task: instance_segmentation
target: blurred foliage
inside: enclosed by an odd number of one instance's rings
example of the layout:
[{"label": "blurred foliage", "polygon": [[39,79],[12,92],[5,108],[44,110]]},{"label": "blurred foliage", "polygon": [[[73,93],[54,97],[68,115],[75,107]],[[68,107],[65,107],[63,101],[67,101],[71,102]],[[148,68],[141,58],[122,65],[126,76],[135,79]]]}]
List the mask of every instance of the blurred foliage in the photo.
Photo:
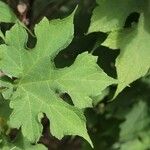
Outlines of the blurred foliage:
[{"label": "blurred foliage", "polygon": [[[72,42],[69,46],[59,53],[55,60],[56,67],[60,68],[71,65],[74,61],[78,54],[85,51],[88,51],[94,55],[98,56],[98,63],[101,68],[109,75],[116,78],[115,60],[119,53],[119,49],[115,51],[100,45],[106,38],[108,36],[106,34],[98,32],[87,34],[88,29],[90,22],[92,11],[96,5],[95,0],[6,0],[2,0],[9,4],[20,19],[22,16],[18,13],[17,8],[18,3],[25,3],[28,8],[25,16],[29,21],[28,28],[33,32],[33,27],[45,16],[51,20],[51,19],[64,17],[68,15],[76,8],[76,12],[74,21],[75,27],[75,36]],[[87,122],[88,130],[95,147],[93,148],[96,150],[119,150],[117,149],[125,150],[144,150],[137,147],[134,147],[131,149],[130,145],[133,145],[134,143],[138,144],[142,147],[139,139],[145,139],[145,129],[140,129],[141,138],[138,133],[130,139],[127,135],[127,139],[120,140],[120,132],[122,124],[125,123],[126,118],[130,115],[132,108],[138,103],[146,103],[149,115],[150,97],[149,93],[150,91],[150,76],[140,79],[131,85],[131,88],[127,87],[114,101],[110,101],[114,92],[116,87],[111,87],[104,91],[103,96],[97,97],[96,100],[94,109],[86,109],[85,114],[87,118]],[[52,137],[47,129],[44,129],[43,133],[43,137],[40,142],[45,144],[49,149],[74,150],[92,150],[88,143],[78,138],[74,137],[65,137],[62,141],[58,141]],[[128,17],[125,24],[125,27],[129,27],[133,21],[137,22],[139,15],[136,13],[134,13]],[[0,27],[4,34],[13,25],[11,24],[0,23]],[[29,34],[29,39],[30,43],[29,47],[33,47],[37,40]],[[129,126],[135,126],[135,129],[137,124],[137,120]],[[150,148],[150,142],[148,142],[144,145],[149,145],[144,148]],[[8,114],[3,114],[3,109],[0,110],[0,115],[6,115]],[[0,98],[0,106],[3,102],[1,96]],[[4,43],[2,39],[0,39],[0,43]],[[49,123],[45,124],[45,127],[49,126]],[[6,110],[7,108],[8,102],[6,102]],[[134,142],[129,143],[129,139]],[[50,142],[45,141],[50,139]],[[132,112],[135,115],[136,117],[136,113]]]}]

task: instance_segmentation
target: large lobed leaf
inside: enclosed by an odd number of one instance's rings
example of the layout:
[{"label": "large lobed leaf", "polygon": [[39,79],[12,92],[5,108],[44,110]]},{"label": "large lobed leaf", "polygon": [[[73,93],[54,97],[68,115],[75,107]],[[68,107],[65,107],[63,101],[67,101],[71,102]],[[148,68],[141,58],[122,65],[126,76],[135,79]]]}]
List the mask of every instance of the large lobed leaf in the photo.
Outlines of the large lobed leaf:
[{"label": "large lobed leaf", "polygon": [[[33,142],[37,141],[41,135],[42,129],[40,122],[42,116],[41,113],[45,113],[49,119],[51,124],[50,128],[53,135],[60,139],[65,135],[77,135],[81,136],[85,139],[92,145],[91,141],[87,133],[86,126],[86,120],[80,108],[92,106],[92,98],[98,95],[108,86],[116,82],[115,80],[107,76],[99,67],[96,63],[97,58],[88,53],[84,53],[78,56],[73,65],[67,68],[57,69],[54,64],[54,58],[60,50],[66,47],[71,42],[73,35],[73,14],[67,18],[62,20],[54,20],[50,22],[45,18],[36,26],[35,31],[37,42],[35,48],[31,50],[26,50],[25,47],[27,40],[27,34],[24,28],[18,24],[12,27],[12,29],[6,33],[5,40],[6,44],[0,45],[0,58],[1,56],[0,69],[6,74],[18,78],[15,82],[14,87],[16,90],[11,99],[10,105],[13,110],[10,119],[11,126],[17,128],[21,127],[23,135]],[[63,101],[59,96],[60,93],[65,93],[66,91],[71,97],[75,106],[72,106]]]}]

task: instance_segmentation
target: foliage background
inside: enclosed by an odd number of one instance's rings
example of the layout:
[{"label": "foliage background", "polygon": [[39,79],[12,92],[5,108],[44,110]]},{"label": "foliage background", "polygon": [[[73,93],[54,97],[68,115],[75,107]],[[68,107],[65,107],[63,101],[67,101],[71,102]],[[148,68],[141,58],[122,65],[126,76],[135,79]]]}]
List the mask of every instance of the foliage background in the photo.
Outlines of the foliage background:
[{"label": "foliage background", "polygon": [[[113,96],[117,86],[111,86],[105,90],[101,96],[97,98],[94,108],[89,108],[85,110],[85,114],[87,119],[87,123],[88,131],[94,145],[94,150],[146,150],[150,149],[150,125],[149,127],[150,120],[149,118],[150,114],[149,110],[150,102],[149,103],[150,95],[150,80],[149,75],[144,77],[131,84],[130,88],[128,87],[121,92],[121,94],[112,102],[109,101]],[[32,31],[36,23],[37,23],[45,16],[51,20],[55,18],[63,18],[69,15],[75,8],[78,5],[75,15],[74,21],[75,27],[75,31],[74,38],[72,42],[69,46],[59,53],[55,59],[55,63],[58,68],[62,68],[66,66],[70,66],[74,61],[77,55],[85,51],[92,52],[93,55],[98,56],[98,64],[108,75],[112,77],[117,78],[116,70],[115,65],[115,60],[119,54],[119,50],[113,50],[100,44],[108,37],[106,33],[99,32],[95,32],[87,34],[93,10],[97,4],[94,0],[26,0],[22,1],[16,0],[7,0],[7,4],[11,7],[20,19],[26,23],[28,28]],[[43,135],[38,142],[41,143],[48,147],[51,150],[88,150],[92,149],[88,143],[82,139],[78,137],[74,137],[68,136],[59,141],[52,136],[49,130],[49,121],[45,116],[42,121],[43,127]],[[131,27],[132,22],[138,22],[139,17],[139,13],[132,13],[126,18],[126,22],[124,26],[126,28]],[[18,4],[22,4],[23,2],[27,7],[27,11],[23,14],[19,13],[17,9]],[[13,129],[8,136],[10,141],[14,141],[19,131],[15,129]],[[1,23],[0,26],[3,32],[11,28],[12,24]],[[36,39],[31,36],[29,37],[28,46],[32,47],[35,45]],[[68,95],[63,95],[64,99],[69,101]],[[0,104],[1,106],[2,100]]]}]

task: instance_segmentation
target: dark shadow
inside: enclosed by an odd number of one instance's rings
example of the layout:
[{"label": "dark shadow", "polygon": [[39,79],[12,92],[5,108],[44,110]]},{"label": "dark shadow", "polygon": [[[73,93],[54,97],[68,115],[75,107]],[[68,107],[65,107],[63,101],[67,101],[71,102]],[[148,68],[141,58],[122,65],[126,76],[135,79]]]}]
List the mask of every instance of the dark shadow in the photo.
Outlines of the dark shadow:
[{"label": "dark shadow", "polygon": [[81,53],[86,51],[91,52],[91,51],[93,48],[97,40],[97,39],[101,39],[103,41],[105,38],[106,37],[105,34],[101,33],[94,33],[84,36],[79,37],[75,37],[69,46],[63,50],[59,52],[59,53],[55,58],[55,64],[57,68],[63,68],[67,66],[70,66],[75,60],[79,53],[80,55]]},{"label": "dark shadow", "polygon": [[132,23],[135,23],[133,22],[138,23],[140,15],[139,13],[135,12],[131,13],[127,18],[124,26],[124,28],[128,28],[132,27]]}]

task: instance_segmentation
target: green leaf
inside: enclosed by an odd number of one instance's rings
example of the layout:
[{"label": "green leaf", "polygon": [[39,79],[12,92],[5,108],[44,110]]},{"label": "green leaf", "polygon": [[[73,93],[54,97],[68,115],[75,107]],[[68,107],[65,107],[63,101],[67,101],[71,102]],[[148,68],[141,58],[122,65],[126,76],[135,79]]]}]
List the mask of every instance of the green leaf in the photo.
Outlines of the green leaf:
[{"label": "green leaf", "polygon": [[11,141],[7,139],[9,138],[4,135],[2,135],[2,142],[0,144],[0,149],[3,150],[44,150],[48,149],[44,146],[45,145],[39,144],[34,145],[29,142],[25,137],[24,139],[20,133],[19,136],[18,134],[14,141]]},{"label": "green leaf", "polygon": [[12,95],[13,91],[13,85],[10,83],[12,82],[10,82],[6,79],[4,78],[6,77],[0,77],[0,92],[3,96],[5,99],[9,99]]},{"label": "green leaf", "polygon": [[5,131],[7,127],[7,122],[9,117],[11,113],[11,109],[9,107],[9,102],[3,99],[2,95],[0,93],[0,136],[1,134],[1,133],[5,132]]},{"label": "green leaf", "polygon": [[[51,124],[50,127],[53,135],[60,139],[65,135],[77,135],[81,136],[85,139],[92,145],[91,141],[87,133],[86,126],[86,120],[80,108],[92,106],[92,97],[99,95],[107,86],[116,82],[115,80],[107,76],[99,67],[96,63],[97,57],[92,56],[91,54],[85,53],[79,55],[72,66],[61,69],[57,69],[54,64],[54,59],[60,50],[66,47],[70,43],[73,36],[73,15],[72,15],[62,20],[57,20],[49,21],[45,18],[36,26],[35,31],[37,42],[35,48],[31,50],[26,50],[25,46],[27,39],[27,34],[24,28],[18,24],[17,24],[9,31],[6,34],[5,40],[6,44],[1,45],[0,48],[1,60],[0,67],[3,72],[8,75],[19,78],[14,82],[14,87],[16,90],[13,95],[10,105],[14,112],[11,114],[10,121],[11,126],[17,128],[21,127],[23,135],[33,142],[38,140],[42,132],[42,126],[40,123],[41,113],[45,113],[49,119]],[[67,92],[71,97],[75,106],[72,106],[63,101],[59,96],[59,94]]]},{"label": "green leaf", "polygon": [[120,130],[120,141],[121,145],[120,149],[123,150],[129,149],[136,150],[144,150],[150,148],[150,140],[149,136],[150,132],[150,127],[149,129],[150,124],[149,113],[150,113],[148,103],[145,102],[147,101],[138,101],[138,103],[135,103],[131,110],[130,110],[126,116],[126,120],[120,125],[121,132]]},{"label": "green leaf", "polygon": [[11,113],[11,109],[9,107],[9,102],[2,97],[2,95],[0,95],[0,117],[6,120],[8,119]]},{"label": "green leaf", "polygon": [[95,106],[103,100],[109,93],[109,88],[105,88],[107,89],[103,90],[101,94],[93,98],[93,102],[94,106]]},{"label": "green leaf", "polygon": [[145,24],[149,19],[148,17],[144,17],[144,15],[142,14],[139,20],[139,22],[137,26],[135,26],[131,29],[126,29],[120,32],[112,32],[104,43],[103,45],[107,46],[111,48],[119,48],[121,49],[120,54],[118,57],[116,61],[116,65],[118,77],[118,89],[117,87],[116,95],[121,92],[124,88],[134,81],[143,76],[147,73],[150,67],[150,52],[149,48],[150,44],[150,34]]},{"label": "green leaf", "polygon": [[0,31],[0,36],[4,41],[5,39],[5,38],[1,30]]},{"label": "green leaf", "polygon": [[150,148],[149,144],[150,145],[149,139],[150,141],[149,136],[148,138],[146,133],[145,132],[146,139],[144,136],[142,139],[142,141],[141,141],[137,138],[131,141],[129,141],[125,143],[121,144],[120,150],[129,150],[127,149],[131,150],[129,149],[134,150],[145,150]]},{"label": "green leaf", "polygon": [[[138,137],[139,133],[142,131],[146,130],[149,126],[150,125],[149,112],[148,104],[147,103],[143,101],[139,101],[138,103],[135,103],[133,107],[126,116],[126,121],[121,124],[120,129],[121,127],[120,137],[120,141],[126,141],[131,140],[137,137]],[[136,128],[135,126],[136,124]]]},{"label": "green leaf", "polygon": [[1,1],[0,2],[0,22],[12,23],[16,22],[17,19],[15,15],[12,11],[8,5]]},{"label": "green leaf", "polygon": [[133,12],[140,12],[140,8],[141,6],[144,2],[140,0],[121,0],[123,1],[117,0],[97,0],[98,7],[97,5],[93,13],[91,20],[91,24],[89,28],[89,32],[95,32],[99,31],[104,32],[108,32],[120,29],[122,29],[129,14]]},{"label": "green leaf", "polygon": [[92,98],[93,98],[102,94],[102,92],[107,86],[117,82],[113,79],[107,76],[99,67],[96,63],[97,59],[97,57],[92,56],[92,55],[85,52],[79,55],[78,56],[76,60],[72,66],[68,68],[60,70],[57,71],[59,72],[55,72],[57,76],[56,77],[56,86],[63,92],[67,92],[71,97],[75,105],[80,108],[84,108],[87,107],[92,106]]},{"label": "green leaf", "polygon": [[33,149],[40,150],[46,150],[46,149],[43,145],[39,144],[37,144],[34,146],[25,138],[22,137],[20,133],[17,137],[17,140],[15,137],[15,141],[11,142],[13,141],[8,140],[8,136],[7,138],[6,135],[4,135],[7,130],[5,129],[9,128],[7,126],[7,122],[12,111],[9,107],[9,102],[4,99],[3,98],[0,94],[0,134],[1,138],[0,147],[1,150],[8,150],[12,149],[17,150],[35,150]]},{"label": "green leaf", "polygon": [[124,32],[126,32],[126,34],[130,34],[130,32],[134,31],[131,29],[125,29],[122,31],[114,31],[110,33],[106,39],[101,45],[108,47],[114,50],[115,50],[119,49],[119,45],[118,47],[119,44],[117,44],[122,42],[122,38],[118,38],[120,37],[124,37]]}]

